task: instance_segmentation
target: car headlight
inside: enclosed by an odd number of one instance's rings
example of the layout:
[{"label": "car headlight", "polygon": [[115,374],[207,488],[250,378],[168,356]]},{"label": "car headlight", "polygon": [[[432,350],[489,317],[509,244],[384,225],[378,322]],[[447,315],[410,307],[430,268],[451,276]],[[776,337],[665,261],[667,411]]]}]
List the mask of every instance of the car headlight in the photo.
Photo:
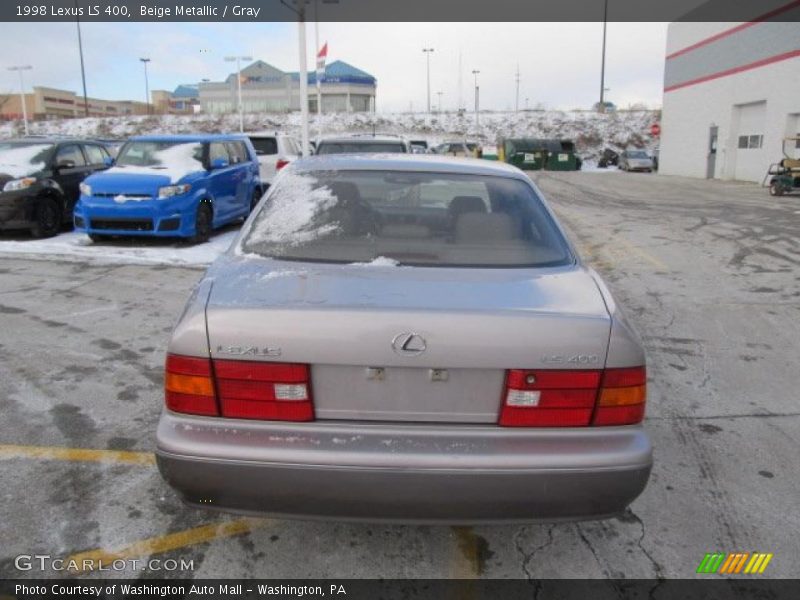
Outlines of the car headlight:
[{"label": "car headlight", "polygon": [[80,192],[82,195],[91,196],[92,194],[92,190],[91,186],[87,184],[82,182],[79,186]]},{"label": "car headlight", "polygon": [[3,190],[5,192],[15,191],[24,189],[29,187],[36,183],[36,178],[27,177],[9,181],[4,185]]},{"label": "car headlight", "polygon": [[161,199],[169,198],[175,196],[184,194],[191,190],[191,184],[182,184],[180,185],[172,185],[159,188],[158,194],[158,198]]}]

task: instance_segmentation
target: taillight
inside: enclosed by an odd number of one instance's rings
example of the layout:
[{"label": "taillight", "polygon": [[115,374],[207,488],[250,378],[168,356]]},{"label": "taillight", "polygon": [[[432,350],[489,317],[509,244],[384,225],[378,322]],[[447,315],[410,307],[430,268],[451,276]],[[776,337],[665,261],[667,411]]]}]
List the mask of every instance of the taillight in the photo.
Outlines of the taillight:
[{"label": "taillight", "polygon": [[605,426],[633,424],[641,422],[644,416],[646,397],[646,371],[645,366],[631,368],[606,369],[603,374],[602,386],[598,398],[597,408],[592,424]]},{"label": "taillight", "polygon": [[284,159],[278,159],[276,163],[276,170],[280,170],[281,169],[289,164],[289,161]]},{"label": "taillight", "polygon": [[309,421],[314,419],[313,401],[311,395],[309,366],[304,364],[272,363],[249,361],[214,360],[168,355],[165,384],[167,407],[174,412],[251,419],[297,421]]},{"label": "taillight", "polygon": [[508,370],[499,420],[501,426],[532,427],[577,427],[593,425],[620,425],[638,423],[643,419],[646,390],[646,376],[644,366],[627,369],[585,370]]},{"label": "taillight", "polygon": [[218,412],[210,359],[173,355],[169,354],[166,359],[165,378],[165,398],[166,406],[171,410],[176,412],[203,415],[218,415]]}]

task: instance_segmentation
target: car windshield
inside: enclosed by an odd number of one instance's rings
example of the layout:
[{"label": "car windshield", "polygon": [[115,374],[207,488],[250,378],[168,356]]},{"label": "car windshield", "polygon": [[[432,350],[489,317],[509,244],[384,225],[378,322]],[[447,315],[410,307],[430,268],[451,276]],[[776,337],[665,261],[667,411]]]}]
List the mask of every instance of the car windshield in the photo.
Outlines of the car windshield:
[{"label": "car windshield", "polygon": [[265,203],[241,241],[238,252],[286,260],[317,262],[397,264],[439,267],[541,267],[569,264],[572,258],[565,241],[531,186],[520,180],[504,177],[414,172],[357,171],[313,172],[284,171],[274,185]]},{"label": "car windshield", "polygon": [[0,144],[0,174],[12,177],[24,177],[35,173],[45,168],[49,154],[53,147],[53,144],[30,142],[5,142]]},{"label": "car windshield", "polygon": [[627,154],[628,158],[641,159],[645,159],[649,158],[645,151],[640,150],[636,150],[638,151],[628,151]]},{"label": "car windshield", "polygon": [[199,142],[184,143],[180,142],[142,141],[132,141],[125,144],[120,151],[117,157],[114,168],[108,172],[112,173],[120,171],[148,174],[156,173],[168,176],[174,183],[188,174],[204,170],[203,159],[203,144]]},{"label": "car windshield", "polygon": [[321,142],[317,150],[317,154],[365,153],[404,153],[405,151],[403,144],[398,142]]}]

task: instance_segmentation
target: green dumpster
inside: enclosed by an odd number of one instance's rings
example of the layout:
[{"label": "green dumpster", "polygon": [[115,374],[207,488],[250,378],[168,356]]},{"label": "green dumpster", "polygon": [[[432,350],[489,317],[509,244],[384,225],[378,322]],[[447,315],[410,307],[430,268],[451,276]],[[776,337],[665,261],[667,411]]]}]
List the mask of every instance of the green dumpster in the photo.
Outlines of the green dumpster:
[{"label": "green dumpster", "polygon": [[546,140],[542,140],[530,138],[520,138],[516,139],[505,139],[501,143],[502,160],[523,170],[540,170],[544,168],[547,158],[547,147]]},{"label": "green dumpster", "polygon": [[575,153],[574,143],[570,140],[547,140],[547,146],[548,154],[545,169],[552,171],[572,171],[580,169],[579,160]]}]

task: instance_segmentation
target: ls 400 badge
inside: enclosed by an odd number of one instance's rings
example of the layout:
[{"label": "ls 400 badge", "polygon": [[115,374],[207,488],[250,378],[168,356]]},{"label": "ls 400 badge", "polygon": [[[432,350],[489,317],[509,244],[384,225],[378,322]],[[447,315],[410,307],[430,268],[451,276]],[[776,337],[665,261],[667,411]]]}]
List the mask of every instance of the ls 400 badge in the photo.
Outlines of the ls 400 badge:
[{"label": "ls 400 badge", "polygon": [[595,364],[599,363],[599,359],[598,355],[592,354],[580,354],[576,355],[546,355],[541,358],[541,362],[548,364]]},{"label": "ls 400 badge", "polygon": [[226,354],[238,356],[261,356],[276,357],[281,355],[282,351],[280,347],[239,346],[226,346],[218,345],[215,351],[219,354]]}]

